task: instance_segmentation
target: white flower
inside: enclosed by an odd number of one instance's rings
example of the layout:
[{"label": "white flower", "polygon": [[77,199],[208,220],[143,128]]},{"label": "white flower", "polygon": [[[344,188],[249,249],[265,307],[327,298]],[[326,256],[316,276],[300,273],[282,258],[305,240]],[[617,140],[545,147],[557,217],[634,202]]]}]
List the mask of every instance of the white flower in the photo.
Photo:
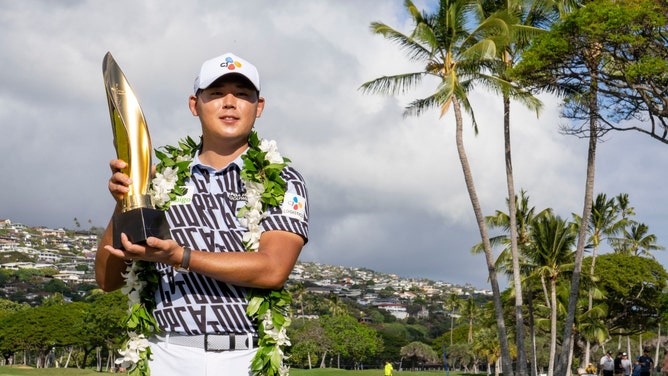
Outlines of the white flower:
[{"label": "white flower", "polygon": [[[173,187],[176,183],[178,179],[178,170],[171,167],[166,167],[162,172],[162,177],[163,177],[165,181]],[[161,174],[157,174],[155,175],[159,175]]]},{"label": "white flower", "polygon": [[243,234],[243,243],[247,245],[248,249],[253,250],[257,250],[259,247],[259,243],[260,235],[255,232],[250,232],[250,231]]},{"label": "white flower", "polygon": [[277,345],[282,346],[284,345],[289,346],[291,345],[290,341],[285,328],[283,326],[280,330],[276,330],[276,328],[273,329],[266,332],[269,336],[275,340],[276,340]]},{"label": "white flower", "polygon": [[129,307],[131,307],[135,304],[140,304],[141,302],[141,296],[139,291],[135,290],[134,290],[127,294]]},{"label": "white flower", "polygon": [[152,180],[152,189],[149,191],[154,205],[161,206],[170,201],[169,195],[173,190],[178,180],[178,170],[171,167],[167,167],[160,173],[159,171]]},{"label": "white flower", "polygon": [[129,335],[130,337],[125,344],[124,349],[119,350],[119,354],[123,356],[123,358],[116,359],[115,363],[120,364],[129,364],[134,365],[138,363],[141,358],[140,354],[146,351],[150,344],[143,334],[138,335],[134,332],[130,332]]},{"label": "white flower", "polygon": [[272,163],[283,163],[283,159],[278,150],[277,143],[273,140],[268,140],[262,139],[259,145],[260,150],[266,153],[265,159]]},{"label": "white flower", "polygon": [[188,155],[181,155],[176,158],[176,162],[188,161],[192,161],[192,156]]},{"label": "white flower", "polygon": [[261,197],[264,192],[264,186],[262,183],[249,181],[244,181],[245,189],[246,187],[247,206],[252,207],[257,207],[261,208],[262,204]]}]

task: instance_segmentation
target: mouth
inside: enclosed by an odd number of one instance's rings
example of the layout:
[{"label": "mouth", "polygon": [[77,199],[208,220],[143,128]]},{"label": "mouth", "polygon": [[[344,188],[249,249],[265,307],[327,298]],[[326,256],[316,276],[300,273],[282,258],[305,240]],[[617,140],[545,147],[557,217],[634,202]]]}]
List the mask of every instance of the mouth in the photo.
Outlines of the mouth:
[{"label": "mouth", "polygon": [[220,116],[219,119],[226,122],[235,121],[239,120],[239,118],[235,116],[230,115],[226,115],[224,116]]}]

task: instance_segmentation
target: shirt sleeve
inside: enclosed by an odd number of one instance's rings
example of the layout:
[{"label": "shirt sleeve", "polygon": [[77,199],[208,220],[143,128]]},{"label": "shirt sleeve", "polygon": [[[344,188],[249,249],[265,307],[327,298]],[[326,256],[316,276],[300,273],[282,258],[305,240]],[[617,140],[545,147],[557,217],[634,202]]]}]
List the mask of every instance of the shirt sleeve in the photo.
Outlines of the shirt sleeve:
[{"label": "shirt sleeve", "polygon": [[282,204],[280,206],[270,207],[268,216],[263,219],[262,226],[264,231],[268,231],[275,230],[291,232],[299,235],[304,239],[305,243],[308,241],[308,226],[309,214],[308,195],[305,182],[301,174],[291,167],[285,167],[281,173],[281,176],[287,184],[286,191]]}]

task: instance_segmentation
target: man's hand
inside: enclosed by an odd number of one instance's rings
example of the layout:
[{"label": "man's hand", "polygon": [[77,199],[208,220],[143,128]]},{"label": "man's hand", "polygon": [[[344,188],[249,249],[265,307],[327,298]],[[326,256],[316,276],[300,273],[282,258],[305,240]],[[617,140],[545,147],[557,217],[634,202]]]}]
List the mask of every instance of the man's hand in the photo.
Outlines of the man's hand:
[{"label": "man's hand", "polygon": [[121,240],[124,250],[114,248],[110,244],[104,247],[108,252],[117,257],[127,260],[140,260],[154,262],[158,262],[170,265],[174,265],[180,263],[183,255],[183,248],[172,239],[164,240],[154,237],[150,237],[146,240],[146,244],[135,244],[129,241],[127,235],[123,233],[121,236]]}]

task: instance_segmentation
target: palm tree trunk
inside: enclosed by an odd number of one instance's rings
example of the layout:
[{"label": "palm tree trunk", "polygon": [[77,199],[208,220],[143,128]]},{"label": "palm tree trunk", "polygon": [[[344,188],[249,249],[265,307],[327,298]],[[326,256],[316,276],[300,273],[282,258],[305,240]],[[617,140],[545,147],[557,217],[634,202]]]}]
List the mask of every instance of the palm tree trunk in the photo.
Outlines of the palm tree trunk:
[{"label": "palm tree trunk", "polygon": [[564,325],[563,341],[560,356],[556,369],[557,375],[564,375],[567,370],[567,362],[569,349],[572,338],[573,326],[575,318],[577,298],[578,296],[584,250],[587,239],[588,222],[591,214],[593,199],[595,171],[595,161],[598,131],[597,126],[598,107],[597,100],[597,81],[595,72],[593,70],[592,75],[592,81],[590,85],[589,101],[588,105],[589,109],[589,139],[586,177],[583,210],[575,255],[575,259],[574,264],[566,318]]},{"label": "palm tree trunk", "polygon": [[533,294],[530,288],[527,299],[528,313],[529,327],[531,342],[531,357],[532,359],[531,376],[538,376],[537,363],[536,335],[535,329],[533,305]]},{"label": "palm tree trunk", "polygon": [[[655,349],[655,362],[654,366],[656,366],[656,364],[659,360],[659,350],[661,346],[661,324],[659,321],[658,326],[657,337],[657,341]],[[656,367],[652,367],[652,372],[653,372]]]},{"label": "palm tree trunk", "polygon": [[574,345],[574,341],[571,341],[569,356],[568,363],[567,372],[566,376],[571,376],[572,372],[571,373],[573,360]]},{"label": "palm tree trunk", "polygon": [[492,289],[499,342],[500,343],[503,372],[504,376],[513,376],[512,366],[506,329],[503,314],[503,309],[496,271],[495,263],[491,245],[485,221],[476,192],[474,183],[463,142],[463,120],[459,101],[454,97],[452,103],[455,115],[456,123],[456,145],[468,192],[473,208],[484,248],[490,281]]},{"label": "palm tree trunk", "polygon": [[503,98],[504,106],[504,134],[505,156],[506,176],[508,192],[511,249],[513,270],[513,280],[515,292],[515,310],[516,332],[515,336],[517,348],[517,364],[516,371],[519,376],[527,376],[527,362],[524,344],[524,340],[525,332],[524,328],[522,287],[519,260],[516,203],[513,172],[512,166],[510,132],[510,100],[509,96],[504,94]]},{"label": "palm tree trunk", "polygon": [[[555,367],[556,349],[557,315],[557,310],[556,287],[556,279],[552,278],[550,282],[550,289],[551,287],[550,295],[551,303],[550,332],[550,348],[548,368],[548,376],[552,376],[555,375],[554,371]],[[565,373],[559,373],[559,375],[565,375]]]},{"label": "palm tree trunk", "polygon": [[68,354],[66,362],[64,368],[68,368],[71,359],[72,351],[73,353],[73,348],[74,347],[70,346],[68,352]]},{"label": "palm tree trunk", "polygon": [[[595,272],[595,263],[597,251],[598,247],[594,247],[592,253],[592,261],[590,269],[590,276],[592,280]],[[591,344],[589,340],[586,340],[585,353],[585,359],[584,364],[589,364],[590,360],[590,352]],[[593,306],[593,298],[592,293],[593,292],[589,291],[588,296],[588,310],[591,310]]]},{"label": "palm tree trunk", "polygon": [[323,354],[320,365],[320,368],[326,368],[325,357],[326,359],[327,350],[325,350],[325,352]]}]

